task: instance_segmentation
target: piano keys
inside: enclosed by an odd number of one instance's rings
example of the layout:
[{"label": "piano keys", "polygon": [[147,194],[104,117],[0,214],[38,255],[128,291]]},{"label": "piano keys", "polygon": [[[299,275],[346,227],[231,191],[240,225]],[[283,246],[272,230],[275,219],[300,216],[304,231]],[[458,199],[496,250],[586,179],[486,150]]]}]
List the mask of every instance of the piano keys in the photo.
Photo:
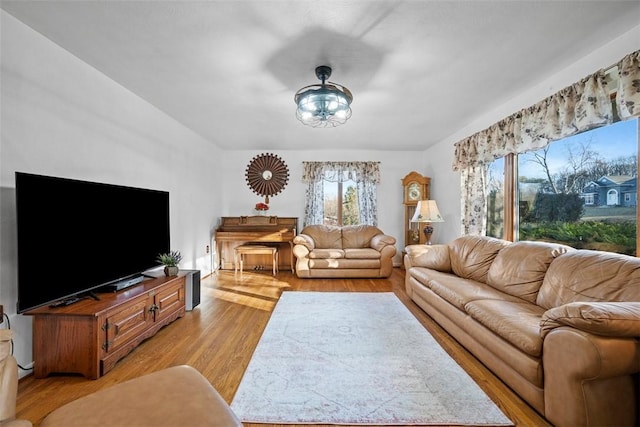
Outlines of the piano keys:
[{"label": "piano keys", "polygon": [[[217,252],[217,265],[220,270],[234,270],[234,248],[240,245],[252,243],[277,246],[279,254],[278,259],[278,269],[294,271],[295,263],[292,250],[293,240],[297,233],[297,224],[298,218],[292,217],[264,216],[240,216],[236,217],[221,217],[219,226],[216,230],[214,236]],[[267,259],[265,255],[246,255],[244,265],[245,272],[257,268],[264,268],[269,270],[271,265],[271,258]]]}]

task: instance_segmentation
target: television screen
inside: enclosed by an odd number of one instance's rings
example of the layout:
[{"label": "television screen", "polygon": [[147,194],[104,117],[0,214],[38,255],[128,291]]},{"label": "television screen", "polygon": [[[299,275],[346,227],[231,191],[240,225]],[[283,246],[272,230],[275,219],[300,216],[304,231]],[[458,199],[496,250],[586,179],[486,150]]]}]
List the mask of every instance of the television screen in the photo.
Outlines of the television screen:
[{"label": "television screen", "polygon": [[88,292],[117,281],[140,275],[145,271],[159,266],[156,260],[158,254],[168,252],[170,248],[169,207],[169,192],[16,172],[17,241],[18,245],[18,313],[76,295]]}]

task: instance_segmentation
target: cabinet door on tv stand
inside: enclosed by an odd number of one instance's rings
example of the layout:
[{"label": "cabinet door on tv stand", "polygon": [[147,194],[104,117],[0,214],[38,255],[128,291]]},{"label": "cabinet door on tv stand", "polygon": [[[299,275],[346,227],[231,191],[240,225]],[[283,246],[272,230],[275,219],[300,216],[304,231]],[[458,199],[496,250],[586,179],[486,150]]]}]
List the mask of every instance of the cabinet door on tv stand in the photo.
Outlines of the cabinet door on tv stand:
[{"label": "cabinet door on tv stand", "polygon": [[155,322],[159,322],[170,316],[177,314],[180,316],[184,315],[185,305],[185,279],[181,278],[174,283],[160,290],[154,295],[153,300],[152,312],[154,313],[154,318]]},{"label": "cabinet door on tv stand", "polygon": [[112,353],[131,340],[137,337],[147,329],[153,322],[153,316],[149,309],[152,299],[145,295],[129,302],[122,308],[116,311],[109,312],[106,319],[106,340],[102,347],[106,354]]}]

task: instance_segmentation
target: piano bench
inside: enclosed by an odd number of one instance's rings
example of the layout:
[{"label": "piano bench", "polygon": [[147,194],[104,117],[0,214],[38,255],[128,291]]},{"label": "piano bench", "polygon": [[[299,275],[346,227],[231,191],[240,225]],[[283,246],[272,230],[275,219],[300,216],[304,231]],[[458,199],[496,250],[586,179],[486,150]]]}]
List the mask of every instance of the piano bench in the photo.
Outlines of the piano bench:
[{"label": "piano bench", "polygon": [[276,276],[278,269],[278,248],[273,246],[245,244],[237,246],[234,249],[235,254],[234,265],[234,273],[237,273],[239,264],[241,275],[243,271],[244,261],[244,255],[248,254],[257,255],[272,255],[272,270],[273,276]]}]

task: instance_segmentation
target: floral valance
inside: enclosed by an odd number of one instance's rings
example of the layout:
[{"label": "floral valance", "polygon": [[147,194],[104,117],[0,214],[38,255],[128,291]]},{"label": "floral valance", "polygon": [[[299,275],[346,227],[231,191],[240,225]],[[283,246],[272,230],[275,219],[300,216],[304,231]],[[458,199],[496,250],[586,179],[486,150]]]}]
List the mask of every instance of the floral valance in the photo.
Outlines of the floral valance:
[{"label": "floral valance", "polygon": [[312,162],[304,161],[303,166],[302,182],[311,183],[326,180],[332,182],[342,182],[351,180],[355,182],[366,182],[376,184],[380,182],[379,162],[363,162],[359,161],[347,162],[327,161],[329,162]]},{"label": "floral valance", "polygon": [[[593,74],[530,107],[526,108],[455,144],[453,170],[460,170],[487,163],[511,153],[521,153],[542,148],[553,141],[597,127],[609,124],[613,121],[613,113],[604,69]],[[624,57],[617,65],[619,78],[617,88],[616,105],[619,117],[623,120],[640,115],[640,50]]]}]

